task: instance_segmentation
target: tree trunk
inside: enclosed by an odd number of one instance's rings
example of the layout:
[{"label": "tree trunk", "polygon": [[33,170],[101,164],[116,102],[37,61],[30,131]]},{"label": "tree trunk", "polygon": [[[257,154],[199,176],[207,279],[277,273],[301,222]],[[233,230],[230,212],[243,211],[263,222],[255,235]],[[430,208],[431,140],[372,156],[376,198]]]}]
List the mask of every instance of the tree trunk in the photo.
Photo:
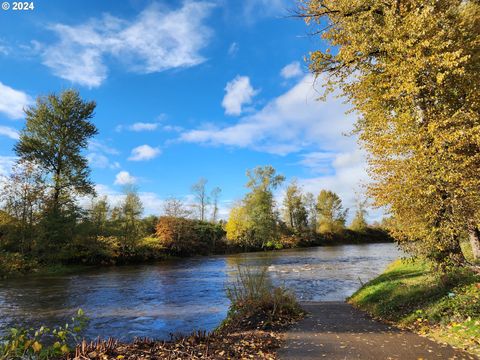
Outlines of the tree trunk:
[{"label": "tree trunk", "polygon": [[473,225],[470,225],[468,229],[470,243],[472,249],[473,257],[475,261],[480,260],[480,232],[477,226]]}]

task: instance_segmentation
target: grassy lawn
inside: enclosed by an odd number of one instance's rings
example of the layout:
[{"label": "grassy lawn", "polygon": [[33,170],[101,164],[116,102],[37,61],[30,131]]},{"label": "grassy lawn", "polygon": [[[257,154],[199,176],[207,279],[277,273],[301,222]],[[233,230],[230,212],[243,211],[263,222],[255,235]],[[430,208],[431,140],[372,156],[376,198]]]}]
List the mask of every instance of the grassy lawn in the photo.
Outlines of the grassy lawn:
[{"label": "grassy lawn", "polygon": [[366,284],[349,299],[350,303],[378,318],[396,323],[400,326],[409,328],[419,333],[424,334],[438,341],[450,344],[474,354],[480,357],[480,277],[466,270],[457,272],[447,277],[441,277],[425,262],[409,260],[398,260],[390,265],[388,269],[380,276]]}]

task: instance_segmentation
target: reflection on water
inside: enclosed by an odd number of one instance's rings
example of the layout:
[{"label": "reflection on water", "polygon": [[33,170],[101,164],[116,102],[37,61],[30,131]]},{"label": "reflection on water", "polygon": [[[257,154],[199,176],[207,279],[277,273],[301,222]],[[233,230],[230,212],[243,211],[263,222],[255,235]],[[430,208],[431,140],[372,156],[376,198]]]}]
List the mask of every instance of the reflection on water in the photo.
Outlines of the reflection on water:
[{"label": "reflection on water", "polygon": [[77,308],[82,308],[91,320],[85,334],[89,338],[115,336],[126,340],[143,336],[167,339],[170,333],[186,333],[196,329],[214,329],[226,315],[228,304],[224,291],[225,285],[234,279],[238,265],[267,266],[274,284],[287,286],[302,300],[341,300],[350,295],[364,282],[379,274],[389,262],[401,256],[393,244],[370,244],[312,248],[263,253],[255,253],[176,260],[153,265],[130,266],[101,268],[76,275],[53,276],[12,279],[0,282],[0,333],[12,326],[45,324],[49,326],[67,321]]}]

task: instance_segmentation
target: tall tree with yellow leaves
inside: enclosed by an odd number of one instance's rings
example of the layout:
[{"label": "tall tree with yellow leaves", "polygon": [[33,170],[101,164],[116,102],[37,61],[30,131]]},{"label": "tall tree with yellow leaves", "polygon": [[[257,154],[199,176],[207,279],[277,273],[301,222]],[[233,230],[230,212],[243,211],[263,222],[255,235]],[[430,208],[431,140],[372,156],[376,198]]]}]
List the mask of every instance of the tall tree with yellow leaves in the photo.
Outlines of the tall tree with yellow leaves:
[{"label": "tall tree with yellow leaves", "polygon": [[480,100],[479,96],[480,72],[480,4],[472,0],[304,0],[299,15],[318,29],[317,33],[330,44],[329,48],[310,53],[310,70],[316,75],[325,77],[327,92],[338,88],[352,104],[359,117],[356,126],[360,142],[369,152],[369,169],[373,179],[370,192],[378,206],[386,206],[395,218],[394,236],[417,252],[442,263],[462,263],[464,259],[459,246],[459,238],[468,232],[475,258],[480,258],[479,224],[480,196]]}]

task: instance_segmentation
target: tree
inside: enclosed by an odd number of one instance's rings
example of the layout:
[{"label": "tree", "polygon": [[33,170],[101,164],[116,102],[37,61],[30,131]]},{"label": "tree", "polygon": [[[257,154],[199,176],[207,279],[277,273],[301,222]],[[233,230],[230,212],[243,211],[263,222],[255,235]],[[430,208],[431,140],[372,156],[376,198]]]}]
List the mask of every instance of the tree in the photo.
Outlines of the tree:
[{"label": "tree", "polygon": [[186,218],[190,216],[191,212],[186,208],[184,204],[180,199],[174,197],[170,197],[165,200],[165,201],[163,205],[163,212],[165,216],[170,217]]},{"label": "tree", "polygon": [[158,221],[159,218],[157,216],[153,215],[150,215],[142,219],[143,228],[144,228],[146,234],[149,235],[153,234],[156,232],[156,228]]},{"label": "tree", "polygon": [[70,242],[73,238],[73,233],[80,209],[75,204],[75,195],[83,195],[94,194],[94,187],[89,178],[90,171],[87,160],[82,151],[86,149],[88,141],[91,137],[97,134],[97,129],[91,121],[96,103],[83,101],[77,91],[67,90],[58,95],[52,94],[45,97],[38,97],[36,105],[28,107],[25,111],[26,115],[26,124],[14,149],[22,161],[33,162],[46,173],[46,182],[51,190],[49,195],[45,202],[45,208],[41,221],[42,229],[40,238],[44,249],[49,255],[58,250],[58,246]]},{"label": "tree", "polygon": [[46,191],[45,179],[45,175],[39,166],[29,161],[19,161],[15,165],[11,174],[7,177],[1,178],[0,200],[6,213],[14,220],[11,224],[16,224],[13,228],[13,233],[9,234],[10,239],[23,254],[29,252],[33,249],[35,236],[35,229],[40,219]]},{"label": "tree", "polygon": [[294,179],[287,188],[285,194],[283,202],[283,211],[284,219],[286,223],[289,228],[295,231],[300,231],[306,229],[308,224],[308,215],[304,200],[305,200],[300,187]]},{"label": "tree", "polygon": [[464,263],[458,240],[468,231],[476,257],[480,257],[480,246],[478,229],[480,202],[480,149],[478,119],[480,110],[478,86],[480,82],[478,42],[480,37],[478,22],[480,15],[480,4],[474,0],[412,1],[391,0],[373,3],[361,3],[344,0],[308,0],[303,3],[301,14],[310,23],[318,25],[321,36],[331,44],[330,48],[313,52],[310,57],[310,68],[316,76],[327,75],[326,91],[338,89],[352,104],[359,117],[356,128],[361,143],[369,153],[369,169],[374,180],[369,190],[375,201],[375,205],[387,207],[395,219],[394,236],[403,243],[415,245],[416,252],[441,263],[449,262]]},{"label": "tree", "polygon": [[194,194],[196,202],[194,206],[197,210],[198,216],[201,221],[206,221],[206,211],[210,200],[207,194],[206,185],[208,181],[204,178],[200,178],[199,181],[192,186],[192,191]]},{"label": "tree", "polygon": [[216,223],[218,219],[218,215],[219,207],[218,207],[220,195],[222,190],[218,187],[216,187],[211,191],[212,207],[212,222],[215,223]]},{"label": "tree", "polygon": [[240,246],[247,248],[257,246],[251,241],[252,239],[251,232],[254,225],[247,211],[245,206],[241,203],[240,203],[231,209],[228,220],[225,226],[226,233],[227,239],[230,243],[235,245]]},{"label": "tree", "polygon": [[348,209],[343,210],[342,202],[339,196],[334,192],[327,190],[321,190],[318,196],[317,200],[318,222],[318,231],[322,233],[327,232],[336,232],[344,228]]},{"label": "tree", "polygon": [[93,229],[93,234],[96,236],[107,236],[107,229],[109,212],[109,208],[107,196],[105,196],[99,199],[94,198],[92,201],[91,208],[89,212],[89,219]]},{"label": "tree", "polygon": [[308,225],[311,230],[316,231],[317,229],[317,219],[318,217],[317,202],[314,195],[311,192],[307,192],[304,197],[304,202],[307,213],[307,217]]},{"label": "tree", "polygon": [[357,206],[356,210],[355,215],[350,226],[350,229],[354,231],[363,231],[367,229],[368,225],[366,220],[366,216],[367,212],[365,208],[366,206],[366,202],[364,201],[357,201]]},{"label": "tree", "polygon": [[282,175],[277,175],[275,169],[271,166],[265,166],[261,167],[256,167],[253,171],[247,170],[247,176],[249,179],[246,186],[251,190],[247,195],[245,199],[245,207],[253,225],[251,231],[253,238],[253,243],[257,246],[263,248],[270,242],[275,242],[278,236],[277,225],[277,217],[274,210],[275,204],[273,197],[273,190],[277,188],[286,178]]},{"label": "tree", "polygon": [[273,190],[282,183],[285,179],[283,175],[277,175],[275,169],[271,166],[262,166],[251,170],[247,170],[248,181],[246,185],[250,190],[238,207],[232,209],[227,227],[227,239],[230,233],[229,241],[240,241],[246,246],[252,248],[265,248],[268,244],[277,240],[278,234],[278,220],[274,207]]},{"label": "tree", "polygon": [[134,187],[127,187],[124,189],[125,197],[120,206],[119,222],[121,231],[122,244],[124,248],[132,248],[143,234],[141,218],[143,211],[143,206],[137,191]]},{"label": "tree", "polygon": [[62,195],[69,194],[75,192],[82,195],[93,194],[94,188],[89,176],[88,160],[81,152],[87,148],[88,140],[99,132],[91,121],[96,105],[93,101],[89,102],[83,101],[76,90],[67,90],[58,95],[53,94],[37,98],[36,105],[29,107],[25,110],[26,116],[26,126],[20,133],[20,138],[14,149],[16,153],[21,159],[34,162],[51,175],[53,191],[52,197],[54,210],[60,209]]}]

